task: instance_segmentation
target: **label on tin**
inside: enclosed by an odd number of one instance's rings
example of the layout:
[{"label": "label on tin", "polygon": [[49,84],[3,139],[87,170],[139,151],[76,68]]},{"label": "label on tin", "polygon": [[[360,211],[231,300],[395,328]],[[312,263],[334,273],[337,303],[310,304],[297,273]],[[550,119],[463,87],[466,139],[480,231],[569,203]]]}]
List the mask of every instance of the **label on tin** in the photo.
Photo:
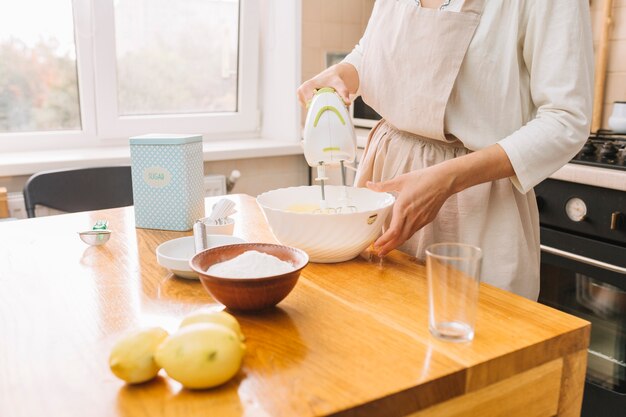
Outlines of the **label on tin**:
[{"label": "label on tin", "polygon": [[161,188],[169,185],[172,179],[172,175],[166,168],[157,166],[153,166],[144,169],[143,174],[143,178],[146,183],[150,186],[154,188]]}]

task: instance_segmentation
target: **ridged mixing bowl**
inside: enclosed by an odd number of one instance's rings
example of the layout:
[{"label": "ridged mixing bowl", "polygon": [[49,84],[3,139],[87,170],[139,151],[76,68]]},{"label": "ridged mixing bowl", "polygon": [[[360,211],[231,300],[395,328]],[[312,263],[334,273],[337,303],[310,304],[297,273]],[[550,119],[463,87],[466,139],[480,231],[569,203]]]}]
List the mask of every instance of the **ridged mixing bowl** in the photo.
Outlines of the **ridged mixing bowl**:
[{"label": "ridged mixing bowl", "polygon": [[[356,188],[348,187],[347,192],[352,205],[357,206],[358,212],[344,212],[333,214],[315,214],[311,212],[296,212],[292,211],[295,206],[318,206],[321,198],[320,186],[302,186],[274,190],[258,195],[257,200],[274,235],[281,244],[303,249],[308,254],[311,262],[324,263],[332,263],[350,260],[357,256],[371,244],[381,234],[383,225],[394,202],[394,197],[387,193],[378,193],[365,188]],[[325,186],[328,207],[339,207],[343,192],[343,186]]]}]

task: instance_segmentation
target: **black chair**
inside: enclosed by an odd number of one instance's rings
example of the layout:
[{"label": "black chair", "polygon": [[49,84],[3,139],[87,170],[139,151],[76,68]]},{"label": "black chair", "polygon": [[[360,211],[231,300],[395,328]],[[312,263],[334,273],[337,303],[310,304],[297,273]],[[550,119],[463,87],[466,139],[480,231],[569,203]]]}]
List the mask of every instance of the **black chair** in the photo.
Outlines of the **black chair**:
[{"label": "black chair", "polygon": [[23,190],[24,198],[27,214],[29,218],[35,217],[35,206],[40,205],[70,213],[84,211],[121,207],[133,205],[132,179],[130,166],[112,166],[63,170],[47,171],[34,174],[27,181]]}]

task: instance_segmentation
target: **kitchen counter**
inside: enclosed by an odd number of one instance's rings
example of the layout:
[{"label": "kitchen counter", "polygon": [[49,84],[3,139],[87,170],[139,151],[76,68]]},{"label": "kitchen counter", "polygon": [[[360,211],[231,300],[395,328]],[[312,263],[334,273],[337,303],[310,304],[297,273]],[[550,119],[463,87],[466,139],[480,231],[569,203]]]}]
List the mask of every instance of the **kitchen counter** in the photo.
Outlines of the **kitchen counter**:
[{"label": "kitchen counter", "polygon": [[550,176],[550,178],[563,181],[567,181],[577,183],[622,191],[626,191],[626,171],[599,167],[589,166],[578,164],[568,163]]},{"label": "kitchen counter", "polygon": [[[262,313],[236,315],[247,338],[247,351],[241,371],[224,386],[204,391],[189,391],[164,375],[143,385],[127,386],[111,374],[106,363],[112,344],[127,332],[142,326],[162,326],[172,332],[187,313],[214,303],[199,282],[175,278],[156,263],[155,248],[164,241],[191,233],[135,229],[132,207],[0,223],[0,415],[5,416],[225,416],[456,416],[579,416],[590,328],[587,322],[482,283],[474,342],[458,344],[435,340],[428,332],[425,269],[420,263],[396,250],[382,262],[374,257],[362,257],[340,264],[308,264],[293,292],[275,309]],[[251,241],[274,241],[253,197],[239,195],[229,197],[237,203],[235,234]],[[108,244],[90,248],[80,241],[75,231],[87,229],[99,218],[108,218],[113,234]],[[216,202],[207,198],[207,208]]]}]

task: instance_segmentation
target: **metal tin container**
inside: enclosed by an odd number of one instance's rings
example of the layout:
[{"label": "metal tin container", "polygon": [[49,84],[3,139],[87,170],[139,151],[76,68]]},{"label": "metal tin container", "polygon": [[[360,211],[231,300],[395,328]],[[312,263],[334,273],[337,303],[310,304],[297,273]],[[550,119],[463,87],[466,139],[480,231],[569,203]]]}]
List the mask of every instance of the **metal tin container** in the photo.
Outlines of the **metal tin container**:
[{"label": "metal tin container", "polygon": [[183,231],[191,230],[196,219],[204,217],[202,138],[197,135],[149,134],[130,138],[130,147],[133,193],[136,226],[142,228]]}]

